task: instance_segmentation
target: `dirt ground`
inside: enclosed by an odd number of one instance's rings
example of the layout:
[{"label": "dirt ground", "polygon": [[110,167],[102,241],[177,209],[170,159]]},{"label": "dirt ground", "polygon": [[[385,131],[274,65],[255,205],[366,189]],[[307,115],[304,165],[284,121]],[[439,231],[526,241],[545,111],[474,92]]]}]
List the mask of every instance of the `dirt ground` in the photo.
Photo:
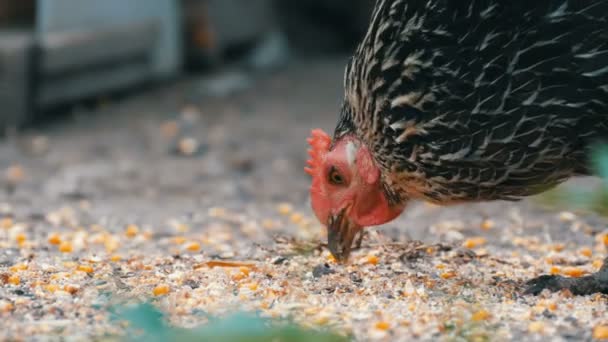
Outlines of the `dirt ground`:
[{"label": "dirt ground", "polygon": [[[326,235],[309,210],[307,189],[309,180],[303,169],[306,157],[306,138],[311,128],[334,129],[340,101],[343,60],[297,62],[286,70],[261,79],[242,92],[224,97],[203,96],[209,84],[203,77],[192,78],[116,100],[102,101],[94,106],[83,107],[34,131],[0,141],[0,170],[4,171],[0,202],[0,340],[25,340],[48,337],[86,340],[121,333],[120,326],[109,322],[106,308],[121,300],[151,300],[168,314],[173,324],[188,327],[206,322],[205,313],[221,315],[239,310],[259,312],[264,317],[289,318],[307,327],[337,331],[358,340],[406,341],[416,337],[423,340],[587,340],[608,335],[608,296],[574,297],[565,293],[522,296],[522,282],[544,273],[578,275],[596,271],[608,250],[606,222],[594,216],[541,209],[533,199],[515,203],[496,202],[443,208],[415,202],[398,221],[373,229],[347,265],[335,264],[322,244]],[[594,180],[580,180],[585,186]]]}]

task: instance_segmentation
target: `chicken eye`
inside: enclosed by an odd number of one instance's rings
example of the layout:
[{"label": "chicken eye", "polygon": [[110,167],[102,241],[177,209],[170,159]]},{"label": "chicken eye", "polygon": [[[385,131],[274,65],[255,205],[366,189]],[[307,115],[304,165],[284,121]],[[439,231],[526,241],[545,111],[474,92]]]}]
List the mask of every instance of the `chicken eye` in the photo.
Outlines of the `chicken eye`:
[{"label": "chicken eye", "polygon": [[335,167],[332,167],[329,172],[328,178],[330,183],[334,185],[343,185],[345,182],[344,178],[338,171]]}]

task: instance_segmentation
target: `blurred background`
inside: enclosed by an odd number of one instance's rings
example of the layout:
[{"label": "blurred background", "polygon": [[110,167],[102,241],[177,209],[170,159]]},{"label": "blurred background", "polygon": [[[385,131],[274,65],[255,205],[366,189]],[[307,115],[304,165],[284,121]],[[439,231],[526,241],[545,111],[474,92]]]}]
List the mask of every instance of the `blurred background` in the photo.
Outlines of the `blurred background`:
[{"label": "blurred background", "polygon": [[218,70],[231,69],[231,73],[214,84],[210,84],[205,95],[215,95],[241,88],[255,76],[274,71],[296,60],[328,56],[345,55],[351,51],[364,30],[373,4],[373,0],[312,0],[292,1],[270,0],[44,0],[0,0],[0,126],[4,129],[33,122],[51,115],[49,110],[91,99],[124,93],[151,83],[165,83],[194,73],[210,74]]}]

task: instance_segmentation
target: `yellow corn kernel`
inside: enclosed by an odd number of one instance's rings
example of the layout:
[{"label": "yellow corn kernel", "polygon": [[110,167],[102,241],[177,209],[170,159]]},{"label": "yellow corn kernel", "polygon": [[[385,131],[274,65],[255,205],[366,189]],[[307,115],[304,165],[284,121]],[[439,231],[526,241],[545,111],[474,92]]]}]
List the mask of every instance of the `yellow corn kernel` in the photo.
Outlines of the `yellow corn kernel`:
[{"label": "yellow corn kernel", "polygon": [[13,227],[14,225],[13,219],[9,217],[5,217],[0,220],[0,228],[7,229],[9,229]]},{"label": "yellow corn kernel", "polygon": [[528,330],[533,333],[542,333],[544,330],[544,326],[543,322],[531,322],[528,327]]},{"label": "yellow corn kernel", "polygon": [[586,257],[591,257],[592,255],[592,249],[588,247],[583,247],[585,248],[581,248],[579,252],[580,254]]},{"label": "yellow corn kernel", "polygon": [[328,254],[326,258],[329,263],[337,263],[337,261],[335,257],[334,257],[332,253]]},{"label": "yellow corn kernel", "polygon": [[28,265],[24,264],[18,264],[11,266],[9,269],[9,271],[14,272],[26,270],[28,269]]},{"label": "yellow corn kernel", "polygon": [[603,265],[603,261],[599,259],[595,259],[597,260],[594,260],[592,264],[594,268],[599,270],[602,266]]},{"label": "yellow corn kernel", "polygon": [[177,245],[180,245],[185,243],[186,242],[186,238],[181,236],[177,236],[175,237],[174,237],[172,242]]},{"label": "yellow corn kernel", "polygon": [[0,311],[3,312],[9,312],[13,310],[14,309],[14,305],[13,304],[9,302],[1,301],[0,304]]},{"label": "yellow corn kernel", "polygon": [[293,223],[297,224],[303,221],[304,218],[302,214],[298,213],[293,213],[290,215],[290,219]]},{"label": "yellow corn kernel", "polygon": [[554,244],[552,247],[552,249],[556,252],[560,252],[564,250],[565,248],[565,244],[561,243],[557,243],[559,244]]},{"label": "yellow corn kernel", "polygon": [[8,283],[14,285],[19,285],[20,283],[20,277],[16,275],[13,275],[8,278]]},{"label": "yellow corn kernel", "polygon": [[375,329],[382,330],[389,330],[391,326],[389,322],[383,321],[379,321],[381,322],[378,322],[374,325]]},{"label": "yellow corn kernel", "polygon": [[493,228],[495,224],[494,223],[492,220],[485,219],[481,224],[481,228],[484,230],[489,230]]},{"label": "yellow corn kernel", "polygon": [[608,340],[608,325],[599,325],[593,328],[593,338],[599,340]]},{"label": "yellow corn kernel", "polygon": [[491,314],[487,311],[482,309],[476,312],[472,315],[471,319],[476,322],[488,320],[491,316]]},{"label": "yellow corn kernel", "polygon": [[560,268],[556,266],[552,266],[549,273],[552,275],[557,275],[561,273],[561,272]]},{"label": "yellow corn kernel", "polygon": [[48,238],[48,242],[53,245],[58,245],[62,243],[60,236],[56,233],[52,233]]},{"label": "yellow corn kernel", "polygon": [[602,239],[605,246],[608,246],[608,234],[604,234],[603,239]]},{"label": "yellow corn kernel", "polygon": [[446,265],[442,264],[439,264],[435,266],[435,268],[441,270],[445,269]]},{"label": "yellow corn kernel", "polygon": [[565,275],[572,277],[580,277],[587,273],[583,270],[579,268],[573,267],[569,267],[565,269],[564,269],[562,273]]},{"label": "yellow corn kernel", "polygon": [[277,206],[277,210],[280,214],[285,215],[285,216],[290,214],[293,210],[293,208],[291,204],[287,203],[282,203]]},{"label": "yellow corn kernel", "polygon": [[160,296],[168,294],[170,291],[170,287],[167,285],[160,285],[156,287],[152,290],[154,296]]},{"label": "yellow corn kernel", "polygon": [[249,276],[250,272],[250,268],[244,266],[240,266],[242,267],[239,267],[239,271],[246,276]]},{"label": "yellow corn kernel", "polygon": [[470,238],[464,241],[463,245],[466,248],[472,249],[485,244],[486,243],[486,239],[482,237],[473,237],[475,238]]},{"label": "yellow corn kernel", "polygon": [[445,272],[440,275],[443,279],[450,279],[455,277],[456,275],[456,273],[451,271],[447,271],[449,272]]},{"label": "yellow corn kernel", "polygon": [[131,224],[129,225],[128,225],[126,229],[125,234],[127,237],[132,238],[136,236],[139,232],[139,228],[137,225]]},{"label": "yellow corn kernel", "polygon": [[20,233],[16,235],[15,239],[17,243],[21,245],[22,244],[27,240],[27,236],[23,233]]},{"label": "yellow corn kernel", "polygon": [[251,283],[246,286],[252,291],[256,291],[257,290],[259,286],[258,283],[254,283],[256,282],[252,283]]},{"label": "yellow corn kernel", "polygon": [[73,250],[72,244],[70,242],[64,241],[59,246],[59,251],[63,253],[71,253]]},{"label": "yellow corn kernel", "polygon": [[188,251],[195,252],[199,251],[201,248],[200,244],[196,242],[192,242],[186,246],[186,248]]},{"label": "yellow corn kernel", "polygon": [[45,286],[45,289],[49,292],[53,293],[57,291],[60,288],[57,285],[53,284],[49,284]]},{"label": "yellow corn kernel", "polygon": [[377,265],[379,261],[379,258],[377,256],[373,255],[369,255],[368,257],[367,255],[365,262],[372,265]]},{"label": "yellow corn kernel", "polygon": [[87,273],[93,273],[94,270],[93,267],[92,267],[88,265],[80,265],[75,268],[79,271],[81,271]]},{"label": "yellow corn kernel", "polygon": [[119,255],[112,255],[110,258],[111,261],[113,262],[117,262],[121,261],[122,257]]}]

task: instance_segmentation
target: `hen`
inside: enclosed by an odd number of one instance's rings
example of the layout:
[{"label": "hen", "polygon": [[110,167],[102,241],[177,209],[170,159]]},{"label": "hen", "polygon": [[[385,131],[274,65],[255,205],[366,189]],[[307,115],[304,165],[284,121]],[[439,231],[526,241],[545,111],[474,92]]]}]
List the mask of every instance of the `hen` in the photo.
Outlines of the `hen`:
[{"label": "hen", "polygon": [[[573,176],[591,174],[588,162],[589,151],[594,145],[608,139],[608,0],[512,0],[377,0],[368,30],[346,68],[344,83],[345,92],[343,104],[333,138],[319,130],[314,130],[309,140],[311,157],[307,171],[312,176],[311,203],[316,216],[328,229],[328,248],[339,261],[347,259],[355,236],[366,226],[384,224],[400,215],[409,201],[417,199],[443,204],[496,200],[515,200],[542,192]],[[529,282],[528,293],[538,293],[545,287],[554,290],[567,288],[579,294],[608,290],[608,262],[600,272],[583,279],[544,276]]]}]

